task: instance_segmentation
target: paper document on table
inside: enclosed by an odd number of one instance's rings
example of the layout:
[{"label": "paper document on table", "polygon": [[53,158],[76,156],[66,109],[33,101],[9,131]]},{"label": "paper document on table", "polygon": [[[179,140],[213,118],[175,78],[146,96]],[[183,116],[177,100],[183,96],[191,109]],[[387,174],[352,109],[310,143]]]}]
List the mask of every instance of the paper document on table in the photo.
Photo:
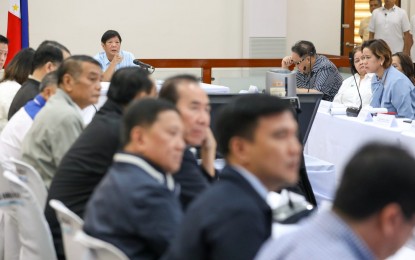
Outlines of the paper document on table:
[{"label": "paper document on table", "polygon": [[200,83],[201,88],[207,93],[210,94],[225,94],[230,93],[230,91],[229,87],[217,85],[208,84],[206,83]]},{"label": "paper document on table", "polygon": [[330,114],[333,115],[346,115],[346,109],[348,108],[344,107],[332,107],[330,110]]}]

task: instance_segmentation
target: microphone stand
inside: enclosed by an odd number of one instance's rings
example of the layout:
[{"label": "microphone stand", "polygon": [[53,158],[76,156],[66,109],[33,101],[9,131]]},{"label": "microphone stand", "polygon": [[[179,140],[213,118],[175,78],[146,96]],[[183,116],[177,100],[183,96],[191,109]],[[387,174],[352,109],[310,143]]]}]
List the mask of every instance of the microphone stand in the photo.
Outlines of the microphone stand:
[{"label": "microphone stand", "polygon": [[[353,107],[348,107],[346,110],[346,115],[350,117],[357,117],[361,110],[362,106],[362,100],[359,88],[360,86],[360,84],[357,84],[356,78],[355,75],[358,72],[354,70],[352,66],[351,68],[351,72],[353,73],[353,76],[357,89],[360,101],[360,105],[359,108]],[[361,84],[361,81],[360,82]]]}]

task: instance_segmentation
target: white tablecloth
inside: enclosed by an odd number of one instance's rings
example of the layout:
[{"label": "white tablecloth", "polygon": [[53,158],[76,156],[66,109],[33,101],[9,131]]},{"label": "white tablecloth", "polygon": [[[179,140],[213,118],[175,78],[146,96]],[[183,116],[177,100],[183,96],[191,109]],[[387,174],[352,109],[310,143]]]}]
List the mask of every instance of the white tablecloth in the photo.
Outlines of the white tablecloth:
[{"label": "white tablecloth", "polygon": [[334,164],[336,169],[337,180],[343,171],[344,167],[353,154],[363,145],[369,142],[373,141],[389,143],[400,145],[405,142],[405,147],[410,147],[409,151],[415,156],[415,135],[406,136],[401,133],[410,128],[410,124],[402,122],[402,120],[398,120],[398,127],[390,128],[377,125],[373,122],[361,122],[356,118],[344,116],[332,116],[328,113],[318,112],[315,118],[305,149],[305,153]]},{"label": "white tablecloth", "polygon": [[336,178],[335,167],[332,163],[313,157],[309,155],[304,155],[306,168],[309,179],[319,207],[323,201],[332,201],[334,196],[334,192],[336,187]]}]

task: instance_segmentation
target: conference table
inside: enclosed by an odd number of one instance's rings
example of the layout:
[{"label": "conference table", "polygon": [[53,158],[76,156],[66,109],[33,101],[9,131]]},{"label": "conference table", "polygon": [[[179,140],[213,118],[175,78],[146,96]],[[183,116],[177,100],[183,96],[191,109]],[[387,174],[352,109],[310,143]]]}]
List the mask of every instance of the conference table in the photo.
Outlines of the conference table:
[{"label": "conference table", "polygon": [[304,152],[309,155],[334,164],[336,171],[336,178],[338,181],[346,164],[356,151],[365,144],[372,142],[378,142],[394,144],[407,149],[415,157],[415,132],[411,128],[411,124],[404,122],[404,119],[396,119],[397,123],[397,127],[391,127],[383,126],[374,122],[364,122],[355,117],[339,116],[333,116],[326,112],[318,111],[317,113],[308,138],[307,144],[305,145]]}]

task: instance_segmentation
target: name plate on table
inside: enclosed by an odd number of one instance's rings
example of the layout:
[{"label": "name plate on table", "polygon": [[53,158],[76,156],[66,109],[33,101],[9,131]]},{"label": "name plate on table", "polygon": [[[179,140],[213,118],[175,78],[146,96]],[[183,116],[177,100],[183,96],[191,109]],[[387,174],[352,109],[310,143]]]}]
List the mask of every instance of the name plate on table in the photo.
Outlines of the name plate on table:
[{"label": "name plate on table", "polygon": [[330,113],[330,111],[332,107],[332,102],[324,100],[321,100],[318,108],[318,112],[329,113]]},{"label": "name plate on table", "polygon": [[373,120],[372,114],[371,114],[370,110],[366,109],[361,109],[361,110],[358,115],[357,119],[359,120],[357,121],[366,122],[372,122]]},{"label": "name plate on table", "polygon": [[394,115],[382,114],[378,114],[375,121],[374,122],[378,125],[386,127],[397,127],[397,123],[396,119]]}]

